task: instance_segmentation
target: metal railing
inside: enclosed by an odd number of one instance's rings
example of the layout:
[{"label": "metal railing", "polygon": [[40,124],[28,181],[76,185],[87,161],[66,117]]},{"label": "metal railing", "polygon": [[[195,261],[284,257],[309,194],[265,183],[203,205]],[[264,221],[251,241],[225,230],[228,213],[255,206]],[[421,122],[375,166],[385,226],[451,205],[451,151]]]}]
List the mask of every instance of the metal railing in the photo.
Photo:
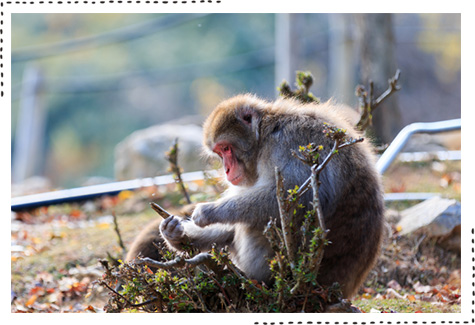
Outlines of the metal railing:
[{"label": "metal railing", "polygon": [[454,120],[449,120],[437,122],[421,123],[413,123],[403,128],[382,155],[379,159],[376,165],[376,169],[382,174],[384,173],[400,152],[413,134],[420,133],[434,133],[443,132],[461,129],[461,119],[452,119]]},{"label": "metal railing", "polygon": [[[176,182],[171,175],[165,175],[156,177],[109,183],[43,193],[11,198],[11,211],[19,211],[36,207],[92,199],[102,195],[115,195],[124,190],[136,190],[144,187],[164,185]],[[454,119],[445,121],[426,123],[414,123],[404,127],[379,159],[376,165],[378,171],[383,174],[394,160],[412,135],[418,133],[432,133],[443,132],[461,129],[461,119]],[[438,194],[434,193],[387,193],[385,199],[389,201],[396,200],[422,200]],[[192,172],[182,174],[182,179],[186,182],[200,180],[204,178],[203,172]],[[216,174],[211,174],[211,176],[216,176]]]}]

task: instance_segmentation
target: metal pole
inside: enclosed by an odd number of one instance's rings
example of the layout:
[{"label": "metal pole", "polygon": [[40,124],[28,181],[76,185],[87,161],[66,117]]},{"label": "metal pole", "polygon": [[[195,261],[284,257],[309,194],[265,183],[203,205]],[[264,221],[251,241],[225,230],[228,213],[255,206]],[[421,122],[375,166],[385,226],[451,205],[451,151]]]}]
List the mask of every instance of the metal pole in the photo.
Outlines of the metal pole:
[{"label": "metal pole", "polygon": [[413,123],[403,128],[395,138],[377,162],[376,167],[379,173],[383,174],[403,148],[411,136],[416,133],[434,133],[443,132],[461,129],[461,119],[454,119],[445,121],[422,123]]},{"label": "metal pole", "polygon": [[[175,181],[172,175],[165,175],[152,178],[146,178],[95,185],[36,194],[12,198],[11,201],[11,211],[19,211],[38,207],[70,202],[74,202],[91,199],[104,195],[115,195],[124,190],[135,190],[146,187],[164,185],[174,183]],[[200,180],[204,179],[203,172],[192,172],[182,174],[182,179],[186,182]],[[218,173],[212,170],[207,172],[210,177],[218,177]]]},{"label": "metal pole", "polygon": [[38,68],[29,66],[25,70],[23,80],[20,108],[17,124],[13,155],[12,170],[12,182],[20,182],[29,177],[33,176],[39,172],[39,165],[43,156],[44,122],[45,117],[40,97],[41,93],[42,79],[41,74]]}]

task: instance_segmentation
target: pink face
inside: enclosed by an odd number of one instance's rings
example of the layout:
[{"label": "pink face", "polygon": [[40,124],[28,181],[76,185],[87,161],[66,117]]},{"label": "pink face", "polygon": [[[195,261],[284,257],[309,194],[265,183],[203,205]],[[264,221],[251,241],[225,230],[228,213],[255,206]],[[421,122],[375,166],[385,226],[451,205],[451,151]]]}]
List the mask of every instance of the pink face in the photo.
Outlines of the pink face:
[{"label": "pink face", "polygon": [[244,171],[242,167],[238,162],[234,153],[233,147],[230,143],[225,141],[221,141],[216,144],[213,149],[213,152],[217,153],[221,157],[223,161],[224,168],[227,176],[227,180],[234,185],[239,185],[244,179]]}]

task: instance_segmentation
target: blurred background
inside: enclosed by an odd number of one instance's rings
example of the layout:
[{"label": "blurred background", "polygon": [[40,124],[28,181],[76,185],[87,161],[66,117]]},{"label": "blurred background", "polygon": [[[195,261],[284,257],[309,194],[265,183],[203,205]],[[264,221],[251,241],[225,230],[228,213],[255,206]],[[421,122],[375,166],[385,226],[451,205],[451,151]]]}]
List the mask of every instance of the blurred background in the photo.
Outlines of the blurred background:
[{"label": "blurred background", "polygon": [[160,153],[167,149],[176,135],[180,138],[184,152],[188,151],[191,158],[183,157],[183,167],[188,171],[202,168],[199,160],[200,126],[204,118],[221,100],[239,93],[249,92],[270,100],[277,98],[277,87],[285,78],[293,85],[296,70],[310,71],[316,80],[310,91],[323,100],[332,98],[356,108],[358,104],[354,91],[357,84],[367,85],[370,79],[374,81],[377,95],[387,88],[387,80],[400,68],[402,89],[385,102],[374,117],[374,136],[377,143],[389,143],[403,126],[413,122],[446,120],[460,117],[461,83],[461,35],[459,14],[86,14],[12,14],[12,193],[23,183],[18,193],[27,194],[26,188],[66,188],[121,179],[152,176],[166,173],[166,160]]}]

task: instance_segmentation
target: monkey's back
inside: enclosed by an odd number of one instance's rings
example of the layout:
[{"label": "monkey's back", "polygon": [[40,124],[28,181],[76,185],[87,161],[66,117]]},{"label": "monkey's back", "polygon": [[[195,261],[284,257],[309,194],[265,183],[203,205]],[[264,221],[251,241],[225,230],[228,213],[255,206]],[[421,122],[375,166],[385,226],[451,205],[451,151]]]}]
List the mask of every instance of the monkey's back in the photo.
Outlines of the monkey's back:
[{"label": "monkey's back", "polygon": [[[376,260],[379,253],[382,238],[384,205],[382,187],[380,177],[374,166],[375,161],[369,143],[359,143],[342,149],[332,159],[322,173],[319,195],[327,229],[329,229],[328,237],[330,244],[326,246],[318,280],[322,284],[330,285],[334,282],[340,282],[345,297],[353,296],[366,277]],[[303,183],[310,175],[310,168],[291,156],[288,148],[298,149],[298,147],[310,143],[325,146],[321,158],[326,156],[334,143],[322,133],[324,129],[323,122],[346,130],[349,136],[355,138],[361,136],[349,122],[351,118],[347,118],[340,108],[330,103],[315,105],[297,105],[294,101],[276,101],[270,110],[263,125],[268,125],[266,136],[263,141],[268,141],[270,146],[277,148],[270,156],[269,164],[275,164],[280,168],[285,179],[285,188],[292,188]],[[302,202],[307,209],[311,208],[312,192],[308,191]]]}]

